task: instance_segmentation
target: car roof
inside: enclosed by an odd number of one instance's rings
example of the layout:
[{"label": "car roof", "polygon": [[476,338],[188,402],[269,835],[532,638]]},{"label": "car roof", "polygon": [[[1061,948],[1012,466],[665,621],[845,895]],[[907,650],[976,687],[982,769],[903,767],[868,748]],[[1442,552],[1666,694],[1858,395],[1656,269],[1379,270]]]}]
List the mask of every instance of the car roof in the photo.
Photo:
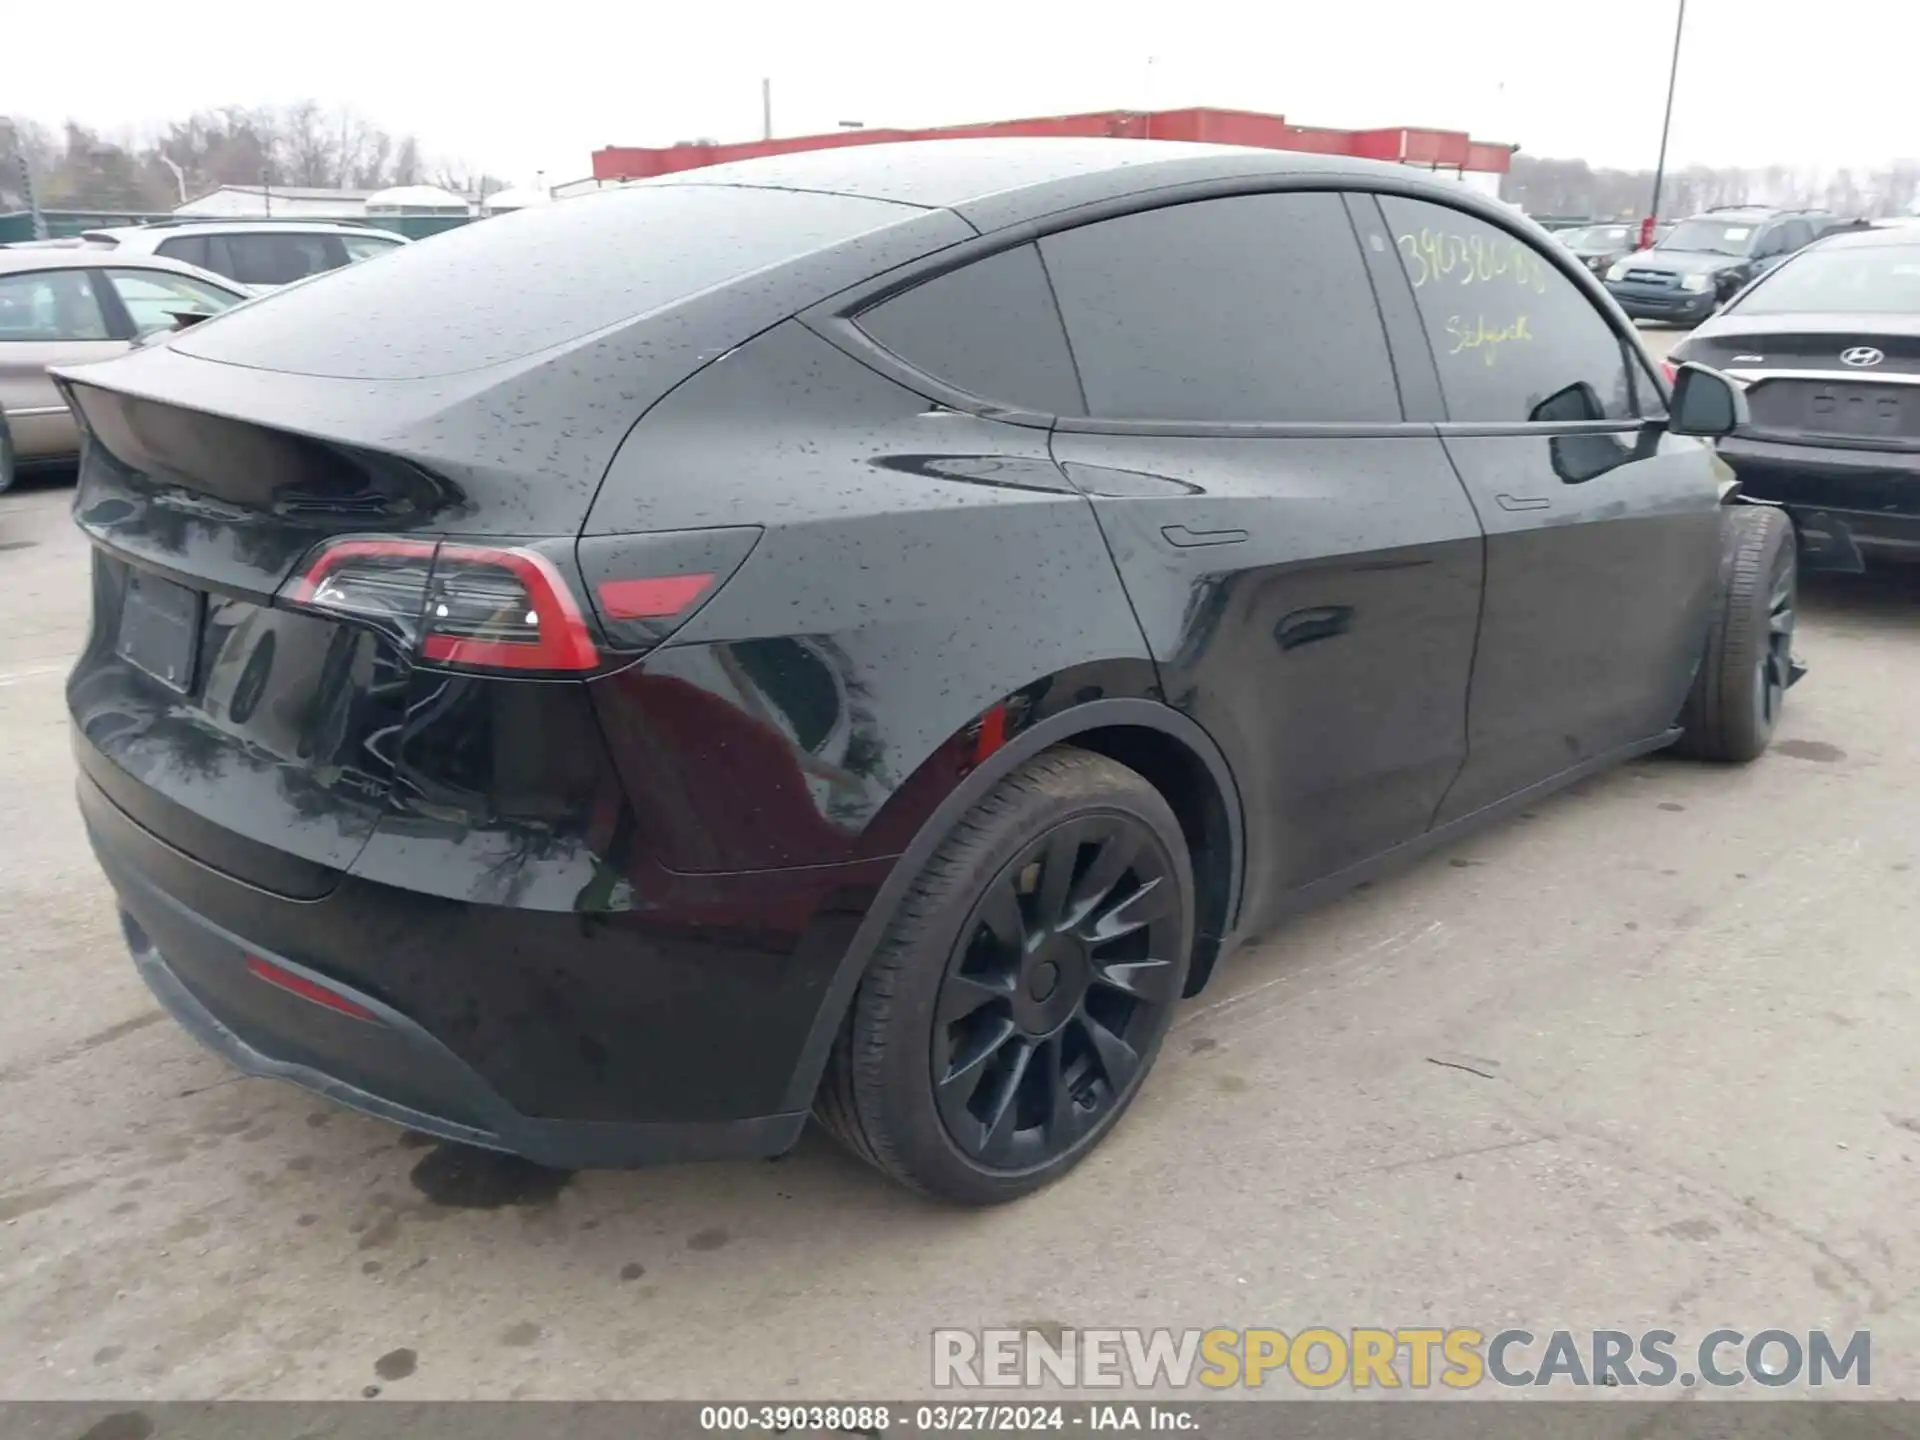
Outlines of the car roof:
[{"label": "car roof", "polygon": [[101,236],[123,241],[133,237],[165,237],[187,234],[238,233],[334,233],[356,235],[371,234],[404,242],[407,237],[364,222],[316,220],[224,219],[204,219],[190,218],[149,224],[90,228],[81,238]]},{"label": "car roof", "polygon": [[115,256],[113,252],[86,248],[44,248],[18,249],[0,246],[0,275],[73,268],[144,269],[178,274],[214,285],[224,291],[244,296],[245,289],[229,278],[171,257],[147,254]]},{"label": "car roof", "polygon": [[1151,140],[993,137],[945,139],[844,146],[727,163],[634,182],[638,185],[723,185],[817,191],[956,212],[982,232],[1037,219],[1058,211],[1140,192],[1215,180],[1286,175],[1333,178],[1387,177],[1449,195],[1473,194],[1455,182],[1435,181],[1407,166],[1306,152]]}]

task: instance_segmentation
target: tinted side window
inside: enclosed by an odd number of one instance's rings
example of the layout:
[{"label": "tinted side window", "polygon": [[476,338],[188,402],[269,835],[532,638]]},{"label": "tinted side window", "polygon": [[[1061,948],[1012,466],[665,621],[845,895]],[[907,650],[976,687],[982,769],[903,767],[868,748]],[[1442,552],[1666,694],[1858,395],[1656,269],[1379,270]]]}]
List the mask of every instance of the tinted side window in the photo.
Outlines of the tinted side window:
[{"label": "tinted side window", "polygon": [[1475,217],[1433,203],[1382,196],[1381,201],[1428,336],[1452,421],[1494,423],[1632,418],[1635,408],[1622,339],[1586,295],[1528,242]]},{"label": "tinted side window", "polygon": [[1354,233],[1339,194],[1297,192],[1206,200],[1120,217],[1045,237],[1040,243],[1086,392],[1088,412],[1098,417],[1219,422],[1397,422],[1402,414],[1381,324]]},{"label": "tinted side window", "polygon": [[936,278],[863,312],[855,322],[867,335],[911,367],[967,393],[1042,414],[1085,414],[1060,318],[1036,249],[1028,245],[991,256]]},{"label": "tinted side window", "polygon": [[210,268],[207,236],[202,235],[190,235],[171,238],[164,241],[156,248],[156,253],[204,268]]},{"label": "tinted side window", "polygon": [[1784,223],[1783,230],[1782,253],[1790,253],[1810,243],[1814,237],[1813,229],[1809,222],[1802,220],[1791,220]]},{"label": "tinted side window", "polygon": [[275,234],[229,234],[224,240],[232,278],[249,285],[284,285],[339,266],[344,261],[344,253],[338,259],[329,254],[328,236],[296,233]]}]

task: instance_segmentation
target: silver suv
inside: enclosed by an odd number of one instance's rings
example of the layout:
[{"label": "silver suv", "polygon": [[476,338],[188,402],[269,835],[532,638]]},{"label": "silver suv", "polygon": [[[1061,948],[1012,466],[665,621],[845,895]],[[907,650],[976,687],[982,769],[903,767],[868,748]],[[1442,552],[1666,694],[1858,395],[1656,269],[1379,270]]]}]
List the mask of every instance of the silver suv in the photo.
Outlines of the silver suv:
[{"label": "silver suv", "polygon": [[373,226],[344,221],[251,221],[182,219],[87,231],[79,237],[88,248],[112,249],[117,255],[164,255],[225,276],[255,292],[269,290],[391,251],[409,242],[402,236]]}]

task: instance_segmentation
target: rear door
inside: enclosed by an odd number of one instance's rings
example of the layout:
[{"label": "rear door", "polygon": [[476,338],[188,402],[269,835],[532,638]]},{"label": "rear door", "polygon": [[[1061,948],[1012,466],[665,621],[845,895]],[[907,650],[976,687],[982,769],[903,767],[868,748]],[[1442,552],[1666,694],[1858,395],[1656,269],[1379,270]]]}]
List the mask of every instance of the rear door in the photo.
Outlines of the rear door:
[{"label": "rear door", "polygon": [[1703,644],[1706,609],[1717,577],[1720,519],[1716,462],[1705,442],[1666,435],[1659,393],[1639,353],[1581,286],[1528,238],[1468,213],[1425,200],[1382,195],[1379,241],[1391,241],[1421,320],[1446,405],[1443,441],[1487,533],[1485,604],[1473,674],[1467,763],[1436,817],[1441,822],[1463,816],[1558,774],[1662,733],[1675,722]]},{"label": "rear door", "polygon": [[1039,241],[1085,390],[1086,418],[1061,418],[1054,434],[1054,457],[1092,501],[1173,704],[1193,715],[1227,751],[1240,783],[1250,844],[1245,916],[1256,926],[1291,891],[1420,834],[1465,754],[1465,700],[1481,584],[1480,528],[1431,426],[1407,421],[1367,266],[1340,193],[1299,190],[1211,199],[1130,214],[1048,234]]}]

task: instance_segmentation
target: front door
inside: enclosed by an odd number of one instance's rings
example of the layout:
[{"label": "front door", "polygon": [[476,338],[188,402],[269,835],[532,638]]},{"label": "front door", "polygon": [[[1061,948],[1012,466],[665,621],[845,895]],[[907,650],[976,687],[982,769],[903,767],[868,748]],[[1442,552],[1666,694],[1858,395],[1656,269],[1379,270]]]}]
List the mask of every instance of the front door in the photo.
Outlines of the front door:
[{"label": "front door", "polygon": [[1440,435],[1487,535],[1484,612],[1473,670],[1466,764],[1435,817],[1439,823],[1465,816],[1540,781],[1663,734],[1675,723],[1703,645],[1707,609],[1717,580],[1721,515],[1716,462],[1705,442],[1666,435],[1660,395],[1640,355],[1593,298],[1532,241],[1478,217],[1430,202],[1383,195],[1379,206],[1424,327],[1447,411]]}]

